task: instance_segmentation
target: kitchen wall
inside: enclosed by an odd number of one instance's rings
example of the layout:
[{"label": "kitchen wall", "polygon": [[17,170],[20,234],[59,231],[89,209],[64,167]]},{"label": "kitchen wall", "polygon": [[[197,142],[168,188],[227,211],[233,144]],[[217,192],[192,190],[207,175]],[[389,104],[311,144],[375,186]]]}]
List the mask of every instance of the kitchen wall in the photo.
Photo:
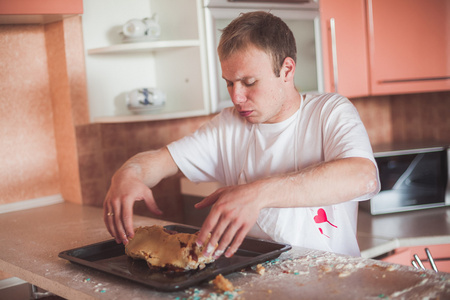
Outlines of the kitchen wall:
[{"label": "kitchen wall", "polygon": [[49,78],[48,73],[44,26],[12,26],[0,25],[0,138],[1,142],[0,153],[0,204],[51,195],[59,193],[59,171],[57,165],[53,119],[53,114],[50,100]]},{"label": "kitchen wall", "polygon": [[0,25],[0,136],[1,140],[0,155],[0,204],[14,203],[26,200],[40,199],[54,195],[58,195],[68,201],[82,204],[75,134],[75,126],[90,122],[87,104],[81,17],[77,16],[45,25]]},{"label": "kitchen wall", "polygon": [[[162,121],[114,124],[90,124],[88,115],[81,24],[79,16],[46,25],[0,25],[0,204],[11,203],[60,193],[65,200],[88,205],[101,206],[113,173],[129,157],[138,152],[158,148],[193,131],[212,116]],[[351,99],[357,108],[366,127],[373,144],[398,141],[439,140],[450,141],[450,92],[382,96]],[[179,180],[176,176],[163,181],[154,191],[160,206],[167,213],[164,218],[175,221],[183,221]],[[147,214],[146,209],[140,203],[135,210],[141,214]]]}]

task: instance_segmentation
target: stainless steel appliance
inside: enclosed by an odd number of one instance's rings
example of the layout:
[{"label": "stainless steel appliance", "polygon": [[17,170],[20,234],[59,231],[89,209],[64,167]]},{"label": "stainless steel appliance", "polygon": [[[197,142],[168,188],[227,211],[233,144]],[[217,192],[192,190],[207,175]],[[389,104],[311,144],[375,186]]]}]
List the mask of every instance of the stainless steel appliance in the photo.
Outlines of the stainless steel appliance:
[{"label": "stainless steel appliance", "polygon": [[430,208],[446,206],[450,205],[450,178],[449,174],[450,170],[450,149],[448,144],[411,144],[407,145],[396,145],[382,146],[374,149],[374,155],[378,165],[381,184],[381,192],[369,201],[361,203],[362,207],[370,211],[373,215]]},{"label": "stainless steel appliance", "polygon": [[281,1],[271,0],[204,0],[205,24],[207,39],[207,52],[210,83],[211,101],[211,108],[212,112],[217,112],[226,107],[232,105],[226,86],[225,82],[222,78],[220,64],[218,60],[216,49],[221,35],[220,30],[227,26],[231,21],[242,13],[259,10],[268,11],[281,18],[285,21],[292,31],[295,37],[297,46],[297,66],[295,80],[296,87],[302,92],[323,92],[323,72],[321,49],[319,13],[319,5],[317,0],[285,0]]}]

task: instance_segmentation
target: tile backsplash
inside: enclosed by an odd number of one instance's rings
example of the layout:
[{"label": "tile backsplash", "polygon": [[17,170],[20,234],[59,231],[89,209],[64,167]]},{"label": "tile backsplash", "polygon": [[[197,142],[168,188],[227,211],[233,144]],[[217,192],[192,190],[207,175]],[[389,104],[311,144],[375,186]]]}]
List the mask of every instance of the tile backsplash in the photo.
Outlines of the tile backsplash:
[{"label": "tile backsplash", "polygon": [[[140,152],[160,148],[173,141],[193,132],[211,117],[197,117],[195,118],[160,121],[112,124],[90,124],[77,126],[76,130],[81,184],[83,203],[88,205],[101,206],[114,173],[128,158]],[[161,210],[165,212],[164,219],[181,222],[183,218],[182,202],[180,191],[179,174],[164,180],[153,189],[154,196]],[[140,214],[150,214],[143,203],[137,203],[134,210]]]},{"label": "tile backsplash", "polygon": [[368,132],[372,145],[395,142],[434,141],[442,141],[450,144],[450,92],[434,92],[432,93],[392,95],[388,96],[368,97],[355,99],[351,99],[358,110]]}]

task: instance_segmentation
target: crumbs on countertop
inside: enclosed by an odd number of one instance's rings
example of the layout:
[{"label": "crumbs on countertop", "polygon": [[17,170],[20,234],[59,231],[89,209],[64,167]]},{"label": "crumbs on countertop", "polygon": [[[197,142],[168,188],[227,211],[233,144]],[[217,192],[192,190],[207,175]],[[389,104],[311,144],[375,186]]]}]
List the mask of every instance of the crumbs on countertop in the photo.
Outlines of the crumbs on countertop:
[{"label": "crumbs on countertop", "polygon": [[[320,291],[324,293],[329,292],[323,282],[324,278],[333,278],[333,282],[339,282],[349,297],[356,297],[361,291],[351,289],[354,279],[362,272],[371,278],[376,282],[383,280],[388,285],[382,288],[379,284],[370,285],[365,288],[365,292],[373,293],[366,299],[390,299],[398,297],[410,298],[412,295],[420,297],[424,295],[439,296],[450,288],[450,278],[443,276],[437,278],[431,270],[422,271],[418,270],[408,274],[412,284],[406,285],[393,286],[391,280],[399,276],[407,267],[370,259],[362,260],[358,257],[353,257],[329,253],[319,253],[311,251],[298,256],[283,254],[279,258],[248,267],[227,277],[234,287],[233,291],[217,292],[212,285],[213,281],[204,288],[186,290],[187,297],[176,299],[191,300],[210,299],[214,300],[247,299],[261,299],[281,296],[292,296],[301,291],[306,291],[305,295],[313,289],[316,293],[319,286],[324,287]],[[263,271],[264,277],[258,273],[258,269]],[[289,286],[285,285],[289,281]]]},{"label": "crumbs on countertop", "polygon": [[239,299],[239,295],[243,292],[239,290],[228,291],[222,292],[224,293],[209,292],[206,290],[204,290],[196,288],[191,288],[185,291],[188,295],[188,297],[176,297],[175,300],[230,300]]},{"label": "crumbs on countertop", "polygon": [[262,264],[258,264],[257,266],[256,264],[256,273],[258,273],[260,275],[264,275],[265,271],[265,267],[262,266]]},{"label": "crumbs on countertop", "polygon": [[95,292],[100,293],[105,293],[107,292],[107,288],[102,285],[104,284],[100,283],[97,283],[90,278],[84,278],[83,281],[85,283],[92,284],[94,285],[93,288]]},{"label": "crumbs on countertop", "polygon": [[216,277],[212,282],[216,288],[220,291],[225,291],[223,292],[229,291],[233,291],[234,289],[234,287],[232,283],[221,274],[220,274],[216,276]]}]

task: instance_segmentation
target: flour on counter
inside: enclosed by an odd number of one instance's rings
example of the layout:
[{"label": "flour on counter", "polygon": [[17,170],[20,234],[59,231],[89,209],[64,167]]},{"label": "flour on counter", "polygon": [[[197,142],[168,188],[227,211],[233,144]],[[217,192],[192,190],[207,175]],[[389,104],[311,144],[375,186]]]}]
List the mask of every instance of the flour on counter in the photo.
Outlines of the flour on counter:
[{"label": "flour on counter", "polygon": [[[186,299],[262,299],[267,298],[276,299],[282,296],[286,297],[293,296],[306,292],[305,297],[323,295],[329,287],[321,284],[322,280],[331,281],[340,289],[335,299],[350,299],[356,297],[363,299],[413,299],[416,295],[418,300],[424,295],[439,295],[450,288],[450,278],[437,279],[431,270],[427,271],[415,271],[411,274],[411,268],[374,260],[348,256],[311,250],[300,254],[291,252],[283,253],[279,258],[260,264],[265,268],[264,276],[259,275],[256,270],[256,265],[228,276],[239,292],[232,295],[209,293],[205,290],[191,294],[192,297]],[[362,289],[364,296],[358,293],[357,289],[353,289],[355,282],[359,282],[363,275],[368,285]],[[407,283],[396,287],[394,279],[403,276],[405,270],[409,270]],[[279,294],[279,286],[284,286],[283,294]],[[291,286],[286,286],[285,282],[290,282]]]},{"label": "flour on counter", "polygon": [[201,300],[199,299],[206,300],[228,300],[239,299],[239,297],[240,291],[236,289],[233,291],[227,291],[223,293],[219,293],[213,292],[203,289],[196,289],[198,288],[192,289],[192,288],[185,291],[189,296],[187,298],[183,297],[176,297],[175,300]]}]

